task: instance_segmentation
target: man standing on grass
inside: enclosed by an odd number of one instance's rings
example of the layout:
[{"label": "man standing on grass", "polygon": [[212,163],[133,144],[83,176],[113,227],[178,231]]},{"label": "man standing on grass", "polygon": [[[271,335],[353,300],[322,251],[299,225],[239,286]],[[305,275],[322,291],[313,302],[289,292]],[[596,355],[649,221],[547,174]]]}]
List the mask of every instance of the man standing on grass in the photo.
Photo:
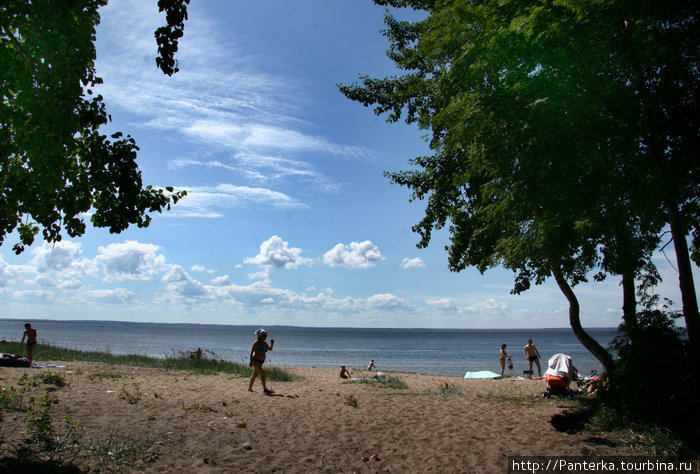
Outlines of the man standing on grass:
[{"label": "man standing on grass", "polygon": [[532,339],[528,339],[528,344],[524,348],[523,352],[525,357],[529,363],[529,369],[531,375],[534,361],[536,365],[538,370],[538,377],[541,377],[541,368],[539,360],[540,359],[540,355],[537,348],[533,343]]}]

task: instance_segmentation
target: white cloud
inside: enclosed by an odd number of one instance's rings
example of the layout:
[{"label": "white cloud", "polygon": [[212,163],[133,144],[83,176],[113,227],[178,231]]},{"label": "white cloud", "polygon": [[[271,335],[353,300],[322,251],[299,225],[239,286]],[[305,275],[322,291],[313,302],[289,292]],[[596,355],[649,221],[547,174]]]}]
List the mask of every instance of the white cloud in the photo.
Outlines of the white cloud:
[{"label": "white cloud", "polygon": [[134,297],[134,293],[122,288],[118,288],[114,289],[92,290],[81,292],[80,296],[86,300],[100,303],[115,304],[125,304],[131,302]]},{"label": "white cloud", "polygon": [[106,281],[137,280],[149,280],[155,275],[167,269],[165,257],[157,253],[160,247],[156,245],[142,243],[135,241],[127,241],[123,243],[111,244],[106,247],[99,247],[95,262],[103,266]]},{"label": "white cloud", "polygon": [[167,163],[170,169],[177,170],[187,167],[203,167],[211,169],[222,169],[241,176],[247,180],[268,185],[287,182],[294,180],[313,184],[316,188],[331,192],[336,191],[340,188],[340,184],[334,182],[319,172],[315,171],[309,163],[300,160],[268,154],[261,154],[248,151],[238,151],[230,158],[230,162],[225,163],[217,159],[209,160],[190,158],[177,158]]},{"label": "white cloud", "polygon": [[50,303],[55,300],[55,295],[52,291],[34,290],[23,290],[14,292],[13,291],[12,297],[13,299],[33,303],[39,302]]},{"label": "white cloud", "polygon": [[432,306],[441,311],[446,311],[448,312],[457,311],[458,309],[454,302],[449,298],[440,298],[436,299],[430,299],[425,302]]},{"label": "white cloud", "polygon": [[274,235],[260,245],[260,253],[254,257],[245,259],[244,263],[249,263],[256,264],[262,267],[270,267],[292,269],[296,269],[301,265],[310,265],[313,261],[307,258],[301,257],[302,250],[298,248],[290,248],[287,242],[283,241],[280,237]]},{"label": "white cloud", "polygon": [[206,287],[198,281],[194,279],[178,265],[172,265],[162,279],[166,283],[167,291],[172,294],[185,298],[199,298],[209,295]]},{"label": "white cloud", "polygon": [[228,184],[220,184],[215,186],[187,187],[188,195],[182,199],[165,215],[177,217],[220,218],[224,216],[222,209],[247,207],[253,205],[260,205],[280,209],[300,209],[307,208],[307,205],[286,194],[266,188],[243,186]]},{"label": "white cloud", "polygon": [[2,256],[0,256],[0,288],[7,286],[8,283],[16,278],[18,272],[14,266],[7,264]]},{"label": "white cloud", "polygon": [[86,274],[94,273],[94,267],[89,260],[79,258],[82,253],[80,243],[68,241],[61,241],[54,244],[49,244],[45,242],[39,247],[32,248],[31,252],[33,256],[29,263],[37,272],[42,273],[58,280],[60,274],[60,277],[65,277],[69,275]]},{"label": "white cloud", "polygon": [[190,268],[191,271],[196,272],[203,272],[211,274],[215,273],[216,271],[212,269],[209,269],[203,266],[199,265],[192,265]]},{"label": "white cloud", "polygon": [[477,313],[501,313],[505,312],[508,308],[507,303],[500,302],[493,298],[488,298],[484,300],[471,305],[464,308],[465,311]]},{"label": "white cloud", "polygon": [[216,277],[211,281],[213,285],[220,286],[225,286],[231,284],[229,275],[224,275],[222,276]]},{"label": "white cloud", "polygon": [[406,258],[404,258],[400,266],[402,269],[421,268],[425,268],[426,266],[422,259],[418,257],[412,259]]},{"label": "white cloud", "polygon": [[368,240],[360,243],[356,242],[351,242],[348,246],[340,243],[323,255],[323,262],[332,267],[347,267],[364,269],[375,265],[375,262],[384,260],[384,258],[376,245]]},{"label": "white cloud", "polygon": [[386,311],[411,311],[412,308],[409,302],[394,295],[390,294],[379,294],[371,296],[367,300],[368,308]]},{"label": "white cloud", "polygon": [[508,307],[506,303],[500,302],[492,298],[488,298],[482,301],[466,306],[457,306],[452,299],[448,298],[427,299],[426,303],[443,312],[467,313],[486,314],[501,314],[507,311]]}]

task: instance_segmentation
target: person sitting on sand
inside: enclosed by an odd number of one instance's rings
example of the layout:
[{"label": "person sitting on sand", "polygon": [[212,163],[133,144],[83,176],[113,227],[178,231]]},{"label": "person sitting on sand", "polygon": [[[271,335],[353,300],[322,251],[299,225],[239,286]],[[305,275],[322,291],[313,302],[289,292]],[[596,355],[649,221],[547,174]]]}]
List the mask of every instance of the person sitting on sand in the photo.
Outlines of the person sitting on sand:
[{"label": "person sitting on sand", "polygon": [[588,385],[587,392],[587,397],[592,398],[596,397],[599,391],[607,391],[607,377],[606,372],[603,372],[596,378],[591,379]]},{"label": "person sitting on sand", "polygon": [[541,377],[541,366],[539,361],[540,355],[537,348],[533,343],[532,339],[528,339],[528,344],[524,348],[523,353],[525,357],[529,362],[529,371],[532,376],[533,363],[534,361],[536,365],[538,370],[538,377]]},{"label": "person sitting on sand", "polygon": [[503,376],[505,371],[506,359],[512,356],[506,352],[506,347],[508,346],[504,343],[501,347],[500,352],[500,360],[501,370],[500,375]]},{"label": "person sitting on sand", "polygon": [[547,390],[555,389],[556,390],[564,390],[568,389],[570,382],[578,377],[578,371],[574,365],[573,365],[571,357],[565,354],[560,353],[554,355],[549,359],[547,371],[545,373],[545,379],[547,382]]},{"label": "person sitting on sand", "polygon": [[33,354],[34,350],[37,345],[37,333],[36,329],[32,328],[31,323],[26,323],[25,328],[20,345],[20,349],[26,337],[27,341],[27,357],[29,360],[29,366],[31,367],[33,360]]},{"label": "person sitting on sand", "polygon": [[351,375],[349,371],[347,370],[345,365],[341,365],[340,375],[340,378],[346,379],[351,378]]},{"label": "person sitting on sand", "polygon": [[266,375],[263,366],[266,359],[266,353],[272,350],[274,345],[274,339],[270,339],[270,344],[266,343],[267,333],[264,329],[259,329],[254,332],[257,338],[252,346],[250,356],[250,365],[253,369],[253,373],[250,379],[248,391],[253,391],[253,385],[259,374],[265,394],[270,394],[275,392],[269,389],[266,384]]}]

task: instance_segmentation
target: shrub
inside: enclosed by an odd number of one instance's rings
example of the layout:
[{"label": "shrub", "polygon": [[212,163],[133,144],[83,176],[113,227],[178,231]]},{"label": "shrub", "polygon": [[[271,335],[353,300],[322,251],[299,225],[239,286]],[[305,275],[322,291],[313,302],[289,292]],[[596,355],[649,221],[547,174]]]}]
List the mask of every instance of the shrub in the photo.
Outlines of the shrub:
[{"label": "shrub", "polygon": [[[609,375],[609,391],[601,393],[603,402],[621,412],[620,416],[627,419],[656,424],[670,428],[682,435],[692,435],[693,430],[697,429],[697,407],[700,400],[698,393],[697,368],[693,366],[690,347],[683,331],[676,327],[674,321],[680,314],[665,311],[664,309],[647,309],[639,313],[635,322],[620,325],[618,334],[611,344],[611,348],[617,352],[619,358],[613,373]],[[651,302],[656,302],[656,298],[652,298]]]}]

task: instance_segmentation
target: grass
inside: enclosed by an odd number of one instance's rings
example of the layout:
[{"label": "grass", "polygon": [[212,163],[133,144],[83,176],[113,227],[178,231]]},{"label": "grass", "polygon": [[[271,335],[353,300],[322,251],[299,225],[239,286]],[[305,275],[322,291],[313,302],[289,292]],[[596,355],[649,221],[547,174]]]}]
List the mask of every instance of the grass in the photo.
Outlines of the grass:
[{"label": "grass", "polygon": [[350,394],[347,394],[343,396],[344,404],[351,407],[357,408],[358,406],[358,401],[354,395]]},{"label": "grass", "polygon": [[[668,429],[654,425],[637,423],[617,410],[601,405],[597,405],[595,414],[588,426],[589,430],[604,432],[611,437],[619,444],[627,445],[633,450],[645,455],[676,458],[687,449],[680,437]],[[697,453],[691,453],[693,457],[697,457]]]},{"label": "grass", "polygon": [[519,404],[533,406],[531,405],[550,404],[552,399],[546,399],[537,394],[514,392],[509,392],[507,393],[489,393],[476,395],[476,399],[483,400],[490,400],[508,402],[514,402]]},{"label": "grass", "polygon": [[88,443],[87,451],[98,459],[98,465],[107,470],[112,470],[115,466],[119,472],[124,468],[132,466],[139,462],[146,463],[154,461],[159,455],[155,443],[140,443],[130,438],[117,436],[113,431],[105,441],[93,441]]},{"label": "grass", "polygon": [[375,386],[383,388],[402,389],[407,389],[409,386],[398,377],[389,375],[391,376],[375,378],[364,378],[348,381],[342,383],[350,383],[363,384]]},{"label": "grass", "polygon": [[461,390],[453,384],[443,381],[439,386],[437,392],[438,395],[457,395],[461,394]]},{"label": "grass", "polygon": [[[180,352],[164,358],[158,358],[141,355],[117,355],[106,352],[90,351],[84,351],[57,347],[45,344],[38,344],[34,352],[34,360],[57,361],[69,362],[74,361],[91,362],[138,367],[159,368],[174,370],[179,370],[208,375],[223,373],[241,377],[251,377],[252,369],[246,365],[209,357],[193,358],[185,352]],[[266,367],[267,380],[281,382],[298,380],[298,378],[283,369],[275,367]],[[23,349],[18,342],[0,342],[0,352],[23,354]],[[213,354],[209,351],[205,352]]]}]

